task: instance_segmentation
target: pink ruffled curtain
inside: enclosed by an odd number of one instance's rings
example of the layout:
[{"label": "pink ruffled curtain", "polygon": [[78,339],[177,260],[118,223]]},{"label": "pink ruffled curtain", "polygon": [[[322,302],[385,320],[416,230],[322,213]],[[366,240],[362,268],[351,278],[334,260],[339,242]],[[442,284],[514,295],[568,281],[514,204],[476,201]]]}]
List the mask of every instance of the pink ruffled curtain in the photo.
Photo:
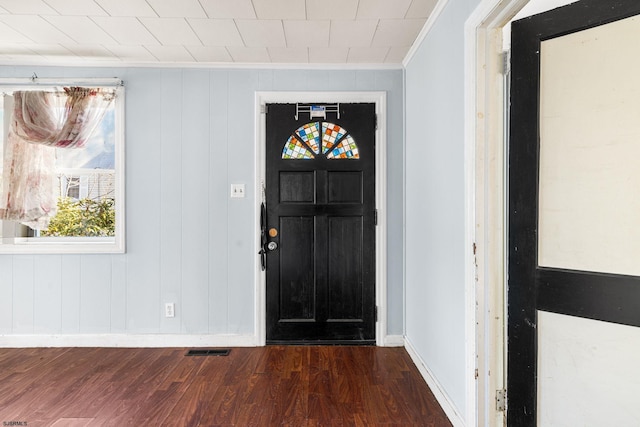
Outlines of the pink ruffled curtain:
[{"label": "pink ruffled curtain", "polygon": [[88,88],[65,88],[66,100],[64,106],[60,102],[60,93],[37,91],[22,91],[14,92],[14,106],[8,138],[5,142],[2,196],[0,200],[0,219],[18,221],[35,229],[46,229],[51,218],[55,216],[57,203],[57,178],[55,170],[55,148],[82,148],[100,123],[115,96],[115,92],[111,90]]},{"label": "pink ruffled curtain", "polygon": [[55,149],[42,145],[28,143],[16,136],[11,129],[7,139],[5,140],[2,199],[0,199],[0,219],[18,221],[34,229],[47,229],[51,217],[55,216],[57,206],[56,177],[52,165],[55,165]]}]

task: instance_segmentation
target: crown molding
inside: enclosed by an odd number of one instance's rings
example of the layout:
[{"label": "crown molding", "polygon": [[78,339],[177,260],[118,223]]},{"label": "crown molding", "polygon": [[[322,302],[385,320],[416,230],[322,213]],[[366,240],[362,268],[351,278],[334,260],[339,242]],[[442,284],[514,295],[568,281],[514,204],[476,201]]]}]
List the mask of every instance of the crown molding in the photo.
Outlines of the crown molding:
[{"label": "crown molding", "polygon": [[402,63],[287,63],[247,63],[225,62],[136,62],[114,61],[67,61],[63,60],[47,61],[33,59],[27,60],[23,59],[17,60],[0,60],[0,66],[29,66],[46,67],[111,68],[183,68],[206,69],[247,69],[322,70],[400,70],[404,68]]},{"label": "crown molding", "polygon": [[431,14],[429,16],[422,29],[413,43],[411,47],[402,62],[403,69],[404,67],[405,69],[419,48],[422,43],[433,27],[444,10],[449,1],[450,0],[439,0]]}]

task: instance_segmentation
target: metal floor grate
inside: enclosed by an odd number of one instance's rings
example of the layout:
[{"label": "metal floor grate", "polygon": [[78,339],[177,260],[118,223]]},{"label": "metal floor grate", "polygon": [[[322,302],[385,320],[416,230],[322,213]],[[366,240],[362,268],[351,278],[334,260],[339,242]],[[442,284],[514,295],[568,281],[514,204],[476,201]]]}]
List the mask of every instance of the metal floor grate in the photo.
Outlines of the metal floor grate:
[{"label": "metal floor grate", "polygon": [[188,350],[185,356],[228,356],[231,350],[229,349],[192,349]]}]

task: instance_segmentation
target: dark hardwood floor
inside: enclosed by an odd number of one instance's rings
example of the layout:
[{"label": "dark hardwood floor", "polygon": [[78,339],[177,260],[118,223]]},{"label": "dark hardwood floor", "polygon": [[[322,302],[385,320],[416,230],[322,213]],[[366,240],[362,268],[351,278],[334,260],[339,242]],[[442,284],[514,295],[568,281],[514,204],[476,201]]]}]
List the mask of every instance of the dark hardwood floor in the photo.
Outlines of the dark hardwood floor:
[{"label": "dark hardwood floor", "polygon": [[269,346],[260,348],[233,348],[228,356],[185,356],[186,349],[56,348],[46,349],[0,349],[0,425],[57,426],[292,426],[447,426],[451,425],[404,348],[329,346]]}]

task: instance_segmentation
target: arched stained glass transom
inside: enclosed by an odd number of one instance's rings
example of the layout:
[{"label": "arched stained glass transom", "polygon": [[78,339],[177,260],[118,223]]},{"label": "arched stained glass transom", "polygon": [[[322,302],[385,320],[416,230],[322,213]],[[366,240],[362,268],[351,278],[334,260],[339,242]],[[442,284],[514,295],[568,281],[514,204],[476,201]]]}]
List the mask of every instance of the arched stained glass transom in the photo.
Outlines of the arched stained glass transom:
[{"label": "arched stained glass transom", "polygon": [[312,159],[324,156],[328,159],[359,159],[359,153],[357,145],[353,137],[342,127],[333,123],[327,122],[310,122],[297,129],[289,138],[284,145],[282,153],[282,159]]}]

